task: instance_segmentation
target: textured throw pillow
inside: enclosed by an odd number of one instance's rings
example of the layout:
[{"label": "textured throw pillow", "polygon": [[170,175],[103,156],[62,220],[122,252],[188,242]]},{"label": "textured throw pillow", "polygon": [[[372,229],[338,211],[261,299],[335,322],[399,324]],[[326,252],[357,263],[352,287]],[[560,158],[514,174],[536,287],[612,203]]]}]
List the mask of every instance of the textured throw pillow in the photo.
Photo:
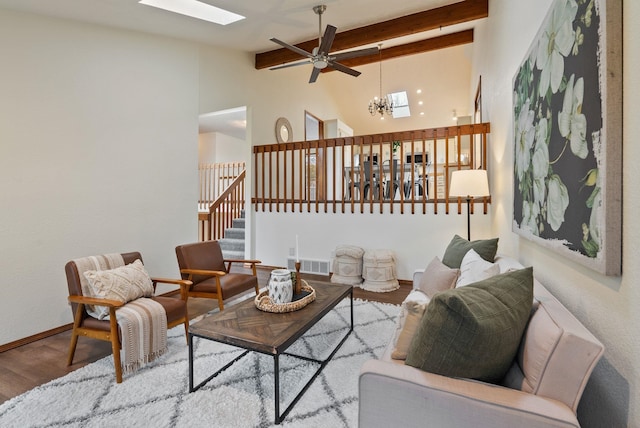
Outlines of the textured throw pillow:
[{"label": "textured throw pillow", "polygon": [[473,283],[487,279],[500,273],[500,268],[498,264],[488,262],[479,256],[475,250],[472,249],[467,252],[462,261],[460,268],[460,275],[457,280],[456,287],[461,287]]},{"label": "textured throw pillow", "polygon": [[406,364],[430,372],[450,377],[470,378],[490,382],[500,381],[508,371],[515,357],[531,311],[533,295],[533,273],[531,267],[495,276],[483,281],[463,287],[438,293],[429,304],[411,343],[406,360]]},{"label": "textured throw pillow", "polygon": [[[130,264],[113,269],[107,270],[89,270],[84,272],[84,275],[88,281],[89,289],[91,292],[91,297],[96,297],[119,301],[125,303],[141,297],[148,297],[153,295],[153,284],[141,261],[139,259]],[[108,308],[101,306],[94,307],[98,313],[98,319],[103,319],[108,318],[109,312]]]},{"label": "textured throw pillow", "polygon": [[432,297],[435,293],[453,288],[455,286],[460,270],[450,268],[442,263],[436,256],[429,264],[421,277],[418,288],[430,297]]},{"label": "textured throw pillow", "polygon": [[405,306],[405,315],[404,324],[398,335],[390,358],[402,360],[406,359],[407,354],[410,344],[423,316],[429,302],[424,302],[408,301]]},{"label": "textured throw pillow", "polygon": [[457,235],[455,235],[445,251],[442,261],[444,264],[452,268],[460,268],[462,260],[468,250],[473,249],[484,259],[492,263],[494,262],[495,255],[497,251],[498,242],[498,238],[483,240],[469,241]]},{"label": "textured throw pillow", "polygon": [[392,343],[391,358],[398,360],[406,358],[410,343],[423,315],[429,301],[429,297],[420,290],[412,290],[404,300],[400,306],[400,312],[396,321],[396,330],[393,335]]}]

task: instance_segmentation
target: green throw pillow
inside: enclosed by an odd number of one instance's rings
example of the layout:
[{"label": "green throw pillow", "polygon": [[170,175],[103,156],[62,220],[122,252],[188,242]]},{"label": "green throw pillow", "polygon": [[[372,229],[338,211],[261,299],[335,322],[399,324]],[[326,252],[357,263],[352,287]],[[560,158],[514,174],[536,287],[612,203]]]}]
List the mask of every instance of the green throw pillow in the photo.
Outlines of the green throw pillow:
[{"label": "green throw pillow", "polygon": [[492,263],[494,262],[496,251],[497,253],[498,238],[482,240],[469,241],[456,234],[448,246],[443,257],[442,262],[450,268],[459,268],[464,257],[469,250],[473,249],[485,260]]},{"label": "green throw pillow", "polygon": [[533,296],[533,271],[530,267],[495,276],[463,287],[437,293],[430,302],[408,349],[406,364],[430,372],[450,377],[470,378],[490,382],[497,382],[502,379],[512,364],[517,352],[531,311]]}]

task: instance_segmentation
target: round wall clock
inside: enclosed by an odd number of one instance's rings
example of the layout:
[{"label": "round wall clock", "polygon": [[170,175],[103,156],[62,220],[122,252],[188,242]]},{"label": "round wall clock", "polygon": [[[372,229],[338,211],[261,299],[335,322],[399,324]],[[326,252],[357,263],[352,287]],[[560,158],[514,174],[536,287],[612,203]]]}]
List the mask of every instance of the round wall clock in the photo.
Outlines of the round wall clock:
[{"label": "round wall clock", "polygon": [[292,141],[293,137],[292,128],[290,122],[285,117],[281,117],[277,119],[275,129],[276,139],[278,143],[286,143]]}]

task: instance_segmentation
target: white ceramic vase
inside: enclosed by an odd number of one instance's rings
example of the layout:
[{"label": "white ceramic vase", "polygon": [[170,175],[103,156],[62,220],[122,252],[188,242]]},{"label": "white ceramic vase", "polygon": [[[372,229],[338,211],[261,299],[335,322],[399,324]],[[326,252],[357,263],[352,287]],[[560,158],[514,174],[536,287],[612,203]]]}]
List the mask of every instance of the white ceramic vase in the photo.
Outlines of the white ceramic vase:
[{"label": "white ceramic vase", "polygon": [[283,303],[288,303],[292,301],[293,293],[293,288],[290,271],[286,269],[276,269],[271,272],[271,274],[268,285],[269,296],[274,303],[282,304]]}]

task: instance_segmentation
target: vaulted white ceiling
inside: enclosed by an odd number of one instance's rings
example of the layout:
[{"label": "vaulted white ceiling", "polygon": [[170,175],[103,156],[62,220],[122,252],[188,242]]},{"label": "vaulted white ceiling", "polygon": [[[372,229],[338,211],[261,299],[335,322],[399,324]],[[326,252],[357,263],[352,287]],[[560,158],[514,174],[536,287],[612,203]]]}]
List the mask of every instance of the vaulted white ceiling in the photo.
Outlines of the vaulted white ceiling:
[{"label": "vaulted white ceiling", "polygon": [[[322,17],[322,32],[327,24],[337,26],[338,33],[415,13],[453,4],[460,1],[444,0],[403,0],[399,1],[377,0],[200,0],[242,15],[247,19],[224,26],[169,12],[140,4],[135,0],[0,0],[0,8],[37,14],[164,36],[254,53],[269,51],[280,47],[268,39],[275,37],[292,44],[318,38],[318,17],[312,10],[315,5],[324,4],[328,7]],[[202,116],[200,122],[201,132],[220,132],[242,139],[245,131],[237,126],[244,118],[245,111],[233,111],[226,114]],[[385,41],[385,48],[392,46],[452,33],[472,28],[474,24],[472,21]]]},{"label": "vaulted white ceiling", "polygon": [[[223,26],[139,4],[137,0],[0,0],[0,8],[4,8],[82,21],[90,23],[145,32],[251,52],[267,51],[279,47],[268,40],[273,36],[292,44],[318,37],[318,20],[312,9],[316,4],[327,4],[327,9],[323,16],[323,28],[327,23],[336,26],[339,32],[458,2],[450,0],[403,0],[399,1],[381,0],[201,0],[207,3],[244,15],[247,19]],[[470,28],[473,24],[465,24],[463,28]]]}]

